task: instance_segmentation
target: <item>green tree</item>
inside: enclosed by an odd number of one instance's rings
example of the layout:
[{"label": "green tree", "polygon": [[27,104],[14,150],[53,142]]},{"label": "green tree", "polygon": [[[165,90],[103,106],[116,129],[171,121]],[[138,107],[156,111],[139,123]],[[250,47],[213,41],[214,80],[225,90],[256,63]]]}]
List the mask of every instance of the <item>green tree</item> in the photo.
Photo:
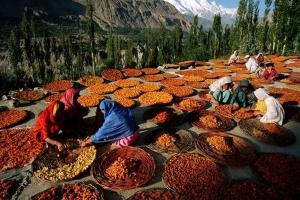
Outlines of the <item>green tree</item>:
[{"label": "green tree", "polygon": [[216,58],[220,56],[221,47],[222,35],[222,29],[221,18],[220,14],[216,15],[215,14],[213,22],[212,29],[214,33],[214,51],[213,55],[215,59]]},{"label": "green tree", "polygon": [[125,67],[133,68],[134,67],[133,64],[133,43],[131,39],[128,39],[127,44],[127,46],[125,58]]},{"label": "green tree", "polygon": [[13,69],[14,74],[17,76],[18,76],[20,70],[19,65],[18,65],[21,60],[21,56],[22,52],[20,46],[20,39],[18,35],[15,30],[12,30],[10,36],[10,38],[8,43],[9,61]]},{"label": "green tree", "polygon": [[86,5],[86,15],[88,19],[88,30],[89,40],[91,56],[91,60],[93,71],[93,75],[95,75],[95,30],[93,18],[93,13],[94,11],[93,6],[90,0],[87,0]]}]

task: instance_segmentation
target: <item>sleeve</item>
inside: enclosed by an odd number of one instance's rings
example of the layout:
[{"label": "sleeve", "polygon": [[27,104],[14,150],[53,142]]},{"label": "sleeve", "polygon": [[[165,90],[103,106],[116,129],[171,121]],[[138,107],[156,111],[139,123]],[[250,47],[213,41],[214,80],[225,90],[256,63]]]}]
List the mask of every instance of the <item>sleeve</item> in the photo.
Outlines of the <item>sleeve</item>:
[{"label": "sleeve", "polygon": [[100,143],[103,138],[102,137],[103,134],[102,133],[103,127],[99,128],[95,134],[91,136],[91,139],[93,143]]},{"label": "sleeve", "polygon": [[262,123],[272,123],[276,122],[277,117],[278,119],[279,113],[277,111],[276,107],[273,103],[267,102],[266,101],[267,108],[267,112],[265,114],[260,120]]}]

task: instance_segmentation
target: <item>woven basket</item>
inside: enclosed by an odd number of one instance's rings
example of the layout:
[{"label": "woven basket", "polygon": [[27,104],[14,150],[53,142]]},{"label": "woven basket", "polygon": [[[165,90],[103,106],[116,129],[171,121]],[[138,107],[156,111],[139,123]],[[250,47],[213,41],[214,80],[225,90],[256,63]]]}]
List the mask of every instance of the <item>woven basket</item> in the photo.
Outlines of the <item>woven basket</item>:
[{"label": "woven basket", "polygon": [[114,69],[106,69],[102,71],[101,76],[105,79],[109,81],[115,81],[119,80],[124,79],[124,76],[121,71]]},{"label": "woven basket", "polygon": [[71,88],[75,85],[74,84],[72,81],[66,80],[57,80],[59,81],[55,81],[45,84],[43,87],[44,90],[54,92],[61,92]]},{"label": "woven basket", "polygon": [[[253,162],[255,158],[255,152],[254,148],[249,142],[242,138],[226,133],[203,133],[196,138],[195,143],[196,148],[197,148],[202,155],[211,159],[216,162],[224,165],[235,166],[240,166],[247,165]],[[215,148],[208,143],[207,138],[211,137],[214,136],[228,137],[228,142],[232,142],[232,152],[228,153],[228,152],[221,151]]]},{"label": "woven basket", "polygon": [[22,110],[18,110],[14,109],[16,110],[0,111],[0,116],[1,120],[0,125],[0,129],[2,129],[12,127],[21,123],[27,120],[29,116],[29,115],[28,111]]},{"label": "woven basket", "polygon": [[[236,125],[236,123],[234,120],[217,115],[215,112],[207,110],[203,110],[203,111],[198,112],[192,121],[192,125],[198,128],[210,131],[217,132],[224,132],[232,130]],[[200,123],[199,118],[207,115],[211,115],[215,116],[218,120],[218,121],[222,123],[222,125],[217,128],[212,128],[207,126],[201,122]]]},{"label": "woven basket", "polygon": [[177,195],[172,191],[168,189],[162,188],[150,188],[152,189],[148,189],[137,192],[129,198],[126,200],[162,200],[160,199],[167,200],[180,200],[179,196]]},{"label": "woven basket", "polygon": [[166,161],[164,165],[163,179],[164,183],[167,187],[172,189],[184,199],[216,199],[218,195],[218,191],[220,190],[224,183],[225,177],[221,170],[215,163],[199,154],[195,153],[180,153],[173,156]]},{"label": "woven basket", "polygon": [[280,127],[281,130],[280,133],[272,133],[265,129],[263,123],[256,119],[251,119],[247,120],[242,120],[238,123],[243,133],[244,133],[255,138],[260,141],[265,143],[270,144],[281,146],[284,146],[292,144],[295,140],[295,137],[293,133],[287,129],[283,127]]},{"label": "woven basket", "polygon": [[[143,119],[150,122],[157,124],[161,126],[168,126],[166,127],[173,126],[177,126],[185,122],[185,120],[182,112],[174,110],[175,109],[165,107],[161,108],[162,107],[154,107],[147,110],[143,113]],[[157,121],[155,118],[156,115],[164,111],[169,112],[171,116],[170,116],[169,120],[163,121]]]},{"label": "woven basket", "polygon": [[[92,200],[103,200],[103,195],[102,191],[93,184],[88,182],[80,182],[82,183],[69,184],[65,184],[55,187],[53,187],[37,194],[30,198],[30,199],[34,200],[38,200],[41,196],[44,193],[54,189],[55,190],[57,190],[57,193],[53,194],[51,191],[52,195],[56,195],[55,196],[55,199],[62,199],[63,195],[65,195],[65,193],[64,189],[65,189],[69,188],[72,192],[72,189],[74,193],[76,196],[76,190],[73,190],[73,187],[77,185],[78,185],[85,188],[84,191],[89,190],[93,193],[93,196],[83,196],[87,199]],[[73,196],[69,197],[68,198],[68,199],[72,199],[75,197]],[[50,199],[49,195],[48,198]],[[53,199],[54,197],[52,196],[52,197]],[[78,198],[79,197],[75,198],[78,199]],[[78,191],[81,192],[83,191]],[[82,196],[81,198],[83,198]],[[43,197],[42,199],[44,199]]]},{"label": "woven basket", "polygon": [[[199,111],[203,109],[207,106],[208,102],[203,100],[196,99],[190,98],[187,98],[183,99],[179,102],[177,102],[173,104],[174,108],[185,111],[193,112],[194,111]],[[184,100],[188,100],[188,99],[192,100],[198,103],[200,105],[196,107],[184,107],[180,105],[180,102]]]},{"label": "woven basket", "polygon": [[[31,102],[38,101],[44,98],[45,95],[43,91],[41,90],[26,90],[22,91],[19,91],[15,93],[12,95],[12,99],[15,99],[21,101],[29,101]],[[26,97],[26,93],[32,94],[28,96],[27,95]]]},{"label": "woven basket", "polygon": [[[169,128],[165,128],[167,129],[158,129],[151,132],[147,134],[145,138],[145,142],[151,150],[153,150],[159,153],[164,153],[171,154],[183,152],[187,152],[192,149],[194,144],[193,141],[193,137],[191,133],[185,130],[181,130]],[[154,143],[156,138],[159,133],[167,133],[176,138],[175,145],[172,145],[168,147],[162,146],[158,144]]]},{"label": "woven basket", "polygon": [[[131,189],[136,188],[147,183],[151,179],[154,174],[155,170],[155,162],[153,157],[142,149],[135,147],[125,147],[123,148],[119,148],[111,150],[101,155],[94,163],[92,167],[92,175],[101,186],[105,189],[113,191],[127,190]],[[123,180],[114,180],[107,176],[105,170],[119,157],[125,159],[135,159],[141,162],[138,170],[133,177],[129,177]]]},{"label": "woven basket", "polygon": [[284,191],[288,194],[297,198],[290,198],[293,199],[299,199],[300,189],[300,183],[299,179],[300,173],[300,160],[296,157],[291,155],[279,153],[262,153],[251,167],[255,173],[265,181],[270,184]]}]

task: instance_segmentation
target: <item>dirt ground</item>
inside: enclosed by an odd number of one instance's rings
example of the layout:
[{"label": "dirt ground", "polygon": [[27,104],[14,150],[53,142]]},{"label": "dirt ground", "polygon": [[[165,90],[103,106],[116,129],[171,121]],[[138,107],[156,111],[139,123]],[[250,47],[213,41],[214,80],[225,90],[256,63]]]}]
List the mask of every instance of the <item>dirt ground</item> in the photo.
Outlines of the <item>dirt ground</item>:
[{"label": "dirt ground", "polygon": [[[144,189],[160,187],[165,187],[161,177],[163,169],[163,162],[172,155],[164,154],[160,154],[150,150],[144,144],[143,137],[150,131],[156,128],[157,126],[150,122],[145,122],[142,116],[147,107],[136,106],[133,110],[134,112],[141,131],[141,136],[135,146],[141,147],[151,154],[155,158],[156,164],[156,169],[154,177],[144,187],[140,187],[132,190],[122,191],[117,193],[104,190],[103,189],[104,199],[113,200],[126,199],[136,192]],[[296,142],[290,146],[282,147],[264,144],[242,133],[239,127],[236,128],[228,132],[249,139],[255,146],[257,152],[280,152],[290,154],[300,158],[300,123],[294,122],[287,122],[284,126],[292,131],[296,137]],[[28,199],[36,194],[41,192],[51,187],[61,184],[77,182],[94,182],[89,170],[73,181],[61,183],[52,183],[39,180],[35,176],[30,176],[30,181],[21,193],[18,198],[23,200]],[[226,174],[227,180],[234,179],[254,179],[258,178],[251,171],[250,167],[222,167],[223,172]],[[30,120],[16,127],[31,127],[34,125],[36,116],[48,105],[42,100],[30,105],[18,108],[30,111]],[[31,172],[31,165],[21,169],[14,169],[0,173],[0,179],[18,179]],[[194,136],[206,132],[193,127],[190,124],[186,123],[179,126],[177,128],[189,130]],[[11,100],[0,101],[0,106],[7,106],[11,109]],[[91,108],[87,118],[92,118],[95,114],[95,108]],[[275,87],[280,86],[287,87],[285,84],[275,83]],[[104,151],[109,147],[107,146],[99,147]],[[196,152],[195,149],[190,152]],[[85,91],[81,92],[85,94]]]}]

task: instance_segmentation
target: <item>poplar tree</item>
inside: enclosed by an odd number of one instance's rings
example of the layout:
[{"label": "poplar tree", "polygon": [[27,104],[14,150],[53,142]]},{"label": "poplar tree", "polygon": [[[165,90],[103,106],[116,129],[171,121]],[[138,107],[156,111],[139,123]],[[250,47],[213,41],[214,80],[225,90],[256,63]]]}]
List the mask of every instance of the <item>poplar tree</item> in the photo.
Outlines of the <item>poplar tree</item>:
[{"label": "poplar tree", "polygon": [[93,13],[94,11],[93,6],[90,0],[87,0],[86,4],[86,15],[88,19],[88,29],[89,41],[91,57],[91,62],[93,70],[93,75],[95,75],[95,30],[93,18]]},{"label": "poplar tree", "polygon": [[213,22],[212,29],[214,33],[214,45],[213,49],[214,49],[213,57],[216,58],[220,56],[221,47],[222,33],[222,29],[221,18],[220,14],[216,15],[215,14]]}]

